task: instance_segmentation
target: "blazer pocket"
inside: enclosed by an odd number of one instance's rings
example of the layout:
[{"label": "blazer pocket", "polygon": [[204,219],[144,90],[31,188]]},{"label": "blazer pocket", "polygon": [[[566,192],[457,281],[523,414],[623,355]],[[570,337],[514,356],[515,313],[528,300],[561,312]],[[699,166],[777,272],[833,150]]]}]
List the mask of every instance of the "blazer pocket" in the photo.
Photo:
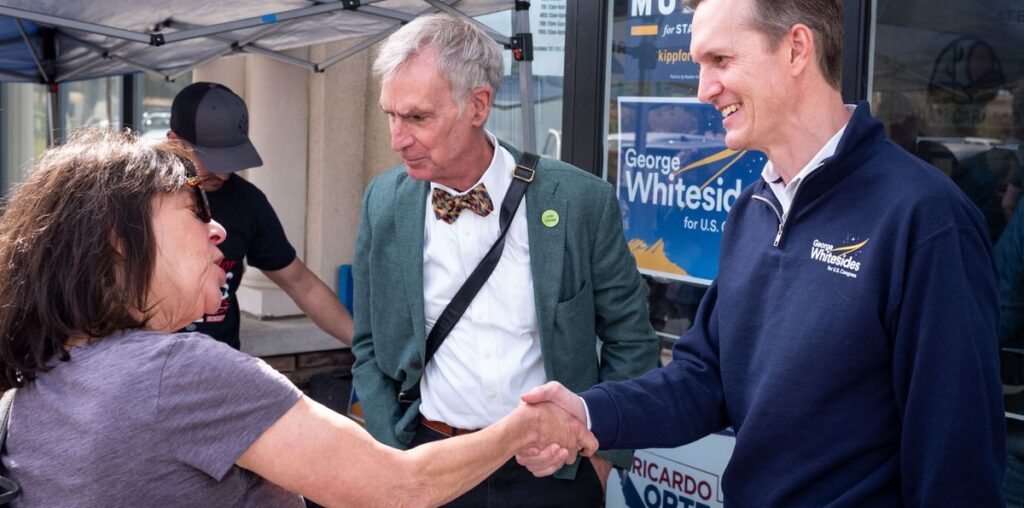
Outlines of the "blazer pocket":
[{"label": "blazer pocket", "polygon": [[588,279],[576,294],[564,301],[558,303],[555,308],[554,319],[556,331],[566,337],[588,337],[592,339],[596,336],[594,319],[594,303],[593,294]]},{"label": "blazer pocket", "polygon": [[549,373],[552,379],[560,381],[571,390],[580,391],[589,387],[599,380],[596,329],[593,293],[588,280],[574,296],[556,305],[554,316],[554,339],[550,344],[552,372]]}]

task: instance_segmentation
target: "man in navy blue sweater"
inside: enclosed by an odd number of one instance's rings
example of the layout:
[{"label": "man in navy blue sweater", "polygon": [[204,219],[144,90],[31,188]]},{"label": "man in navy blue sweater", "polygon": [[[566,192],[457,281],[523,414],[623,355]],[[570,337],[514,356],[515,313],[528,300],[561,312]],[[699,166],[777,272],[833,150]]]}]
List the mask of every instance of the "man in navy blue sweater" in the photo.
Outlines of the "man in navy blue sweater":
[{"label": "man in navy blue sweater", "polygon": [[[727,506],[1002,506],[1001,486],[1005,459],[1005,427],[997,358],[998,309],[990,244],[983,216],[942,172],[916,159],[888,140],[866,103],[844,107],[840,92],[842,17],[840,0],[693,0],[691,56],[700,64],[699,98],[721,111],[729,149],[763,151],[769,158],[761,180],[743,191],[731,210],[723,238],[718,279],[709,288],[691,328],[675,344],[672,363],[633,380],[600,384],[578,396],[551,382],[522,397],[528,402],[554,401],[590,425],[602,448],[675,447],[731,426],[736,432],[735,449],[722,481]],[[540,475],[553,468],[523,455],[518,460]]]}]

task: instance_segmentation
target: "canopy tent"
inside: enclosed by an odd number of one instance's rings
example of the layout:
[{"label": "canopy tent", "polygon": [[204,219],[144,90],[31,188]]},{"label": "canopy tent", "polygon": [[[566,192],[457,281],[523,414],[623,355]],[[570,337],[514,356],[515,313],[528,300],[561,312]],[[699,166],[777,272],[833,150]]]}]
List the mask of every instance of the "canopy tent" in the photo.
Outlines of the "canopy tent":
[{"label": "canopy tent", "polygon": [[[406,23],[423,14],[440,11],[467,17],[515,8],[514,34],[504,35],[480,25],[498,42],[512,51],[518,66],[523,110],[524,149],[534,151],[533,88],[531,84],[532,39],[529,33],[528,0],[281,0],[107,0],[80,2],[61,0],[0,0],[0,81],[48,83],[54,93],[59,83],[142,71],[171,80],[213,59],[240,53],[257,54],[317,72],[376,43]],[[353,38],[362,39],[351,47],[318,63],[283,54],[288,49]]]}]

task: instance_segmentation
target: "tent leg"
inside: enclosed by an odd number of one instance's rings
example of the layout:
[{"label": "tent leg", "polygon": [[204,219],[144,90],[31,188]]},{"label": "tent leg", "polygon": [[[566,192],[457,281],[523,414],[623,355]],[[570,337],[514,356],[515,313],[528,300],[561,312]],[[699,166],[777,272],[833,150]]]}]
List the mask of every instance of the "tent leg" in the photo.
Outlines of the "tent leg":
[{"label": "tent leg", "polygon": [[59,86],[56,82],[49,85],[49,92],[47,95],[47,147],[53,147],[60,141],[60,137],[58,136],[56,131],[59,124],[60,113],[59,102]]},{"label": "tent leg", "polygon": [[[522,115],[523,150],[535,153],[537,144],[536,135],[534,91],[532,67],[532,40],[529,40],[529,48],[523,48],[516,58],[519,72],[519,81]],[[529,8],[531,4],[527,1],[517,1],[513,22],[513,33],[521,35],[530,33]]]}]

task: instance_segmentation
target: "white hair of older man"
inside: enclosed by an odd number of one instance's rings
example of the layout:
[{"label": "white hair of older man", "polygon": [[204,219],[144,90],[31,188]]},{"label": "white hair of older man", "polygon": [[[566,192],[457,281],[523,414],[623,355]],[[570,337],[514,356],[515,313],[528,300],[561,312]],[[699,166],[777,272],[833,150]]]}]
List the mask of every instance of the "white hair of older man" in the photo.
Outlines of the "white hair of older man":
[{"label": "white hair of older man", "polygon": [[503,62],[498,44],[480,28],[469,22],[444,13],[436,13],[419,17],[404,26],[386,39],[373,65],[373,72],[380,79],[387,80],[401,70],[413,57],[426,52],[432,52],[436,55],[438,71],[446,80],[451,88],[453,101],[457,104],[461,115],[464,107],[464,100],[476,87],[489,86],[496,94],[500,87],[503,73]]}]

